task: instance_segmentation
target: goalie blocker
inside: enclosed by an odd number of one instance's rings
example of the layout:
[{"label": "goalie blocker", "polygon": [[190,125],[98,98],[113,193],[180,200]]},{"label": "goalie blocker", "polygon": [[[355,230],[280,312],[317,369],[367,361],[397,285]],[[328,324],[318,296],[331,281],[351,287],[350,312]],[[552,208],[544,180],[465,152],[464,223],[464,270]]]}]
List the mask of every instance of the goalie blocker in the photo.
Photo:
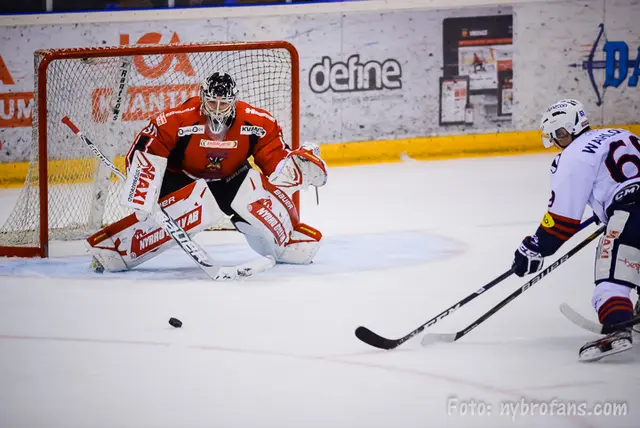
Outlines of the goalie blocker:
[{"label": "goalie blocker", "polygon": [[[236,189],[234,195],[226,195],[221,200],[232,200],[223,211],[213,195],[219,193],[215,184],[220,181],[209,182],[199,179],[161,198],[159,203],[181,226],[191,236],[208,228],[217,226],[230,214],[237,230],[244,234],[250,247],[260,255],[271,256],[280,263],[306,264],[311,262],[318,250],[322,236],[319,231],[300,222],[295,205],[286,193],[269,182],[265,176],[251,168],[246,168],[230,181],[237,181],[237,185],[225,186],[226,190]],[[97,232],[87,240],[89,250],[107,271],[118,271],[130,269],[152,258],[175,245],[175,241],[168,236],[147,213],[148,207],[155,205],[156,189],[162,184],[154,177],[162,167],[162,163],[155,164],[156,156],[145,153],[144,158],[133,163],[129,173],[129,178],[123,192],[123,203],[138,209],[135,213]],[[142,194],[151,199],[143,201]],[[172,179],[174,174],[167,174]],[[130,194],[132,201],[128,201]],[[140,200],[136,201],[136,194]]]}]

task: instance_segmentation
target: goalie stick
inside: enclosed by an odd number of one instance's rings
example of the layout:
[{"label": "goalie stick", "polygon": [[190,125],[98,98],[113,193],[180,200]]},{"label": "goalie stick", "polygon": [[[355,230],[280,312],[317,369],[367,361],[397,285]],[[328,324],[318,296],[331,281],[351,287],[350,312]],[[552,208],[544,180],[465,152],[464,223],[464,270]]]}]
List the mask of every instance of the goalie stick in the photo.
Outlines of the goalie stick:
[{"label": "goalie stick", "polygon": [[[455,342],[466,335],[524,292],[574,255],[604,232],[607,226],[602,226],[565,254],[522,286],[516,290],[467,327],[455,333],[433,333],[425,335],[421,342],[424,347],[434,342]],[[593,217],[581,224],[580,230],[595,220]]]},{"label": "goalie stick", "polygon": [[[251,276],[252,274],[262,272],[274,266],[276,261],[271,257],[265,257],[247,262],[236,266],[223,266],[211,261],[205,251],[194,241],[189,236],[175,220],[161,207],[157,205],[158,209],[154,210],[153,215],[156,221],[176,242],[191,259],[195,261],[202,270],[211,278],[215,280],[223,279],[228,280]],[[87,136],[83,134],[77,126],[66,116],[61,121],[67,126],[89,147],[92,151],[120,180],[125,181],[126,177],[101,151]]]}]

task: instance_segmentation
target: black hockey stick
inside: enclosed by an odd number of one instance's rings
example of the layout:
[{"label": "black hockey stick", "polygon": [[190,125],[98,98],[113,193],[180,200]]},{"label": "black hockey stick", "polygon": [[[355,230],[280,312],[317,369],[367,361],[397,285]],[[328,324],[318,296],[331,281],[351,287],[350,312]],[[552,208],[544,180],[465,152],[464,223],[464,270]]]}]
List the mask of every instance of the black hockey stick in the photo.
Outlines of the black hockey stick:
[{"label": "black hockey stick", "polygon": [[362,326],[358,327],[355,331],[356,337],[369,345],[382,349],[388,350],[393,349],[420,333],[426,328],[431,326],[474,299],[513,274],[513,269],[510,269],[493,280],[442,312],[408,334],[398,339],[387,339]]},{"label": "black hockey stick", "polygon": [[[382,337],[369,329],[363,326],[358,327],[355,331],[356,337],[368,345],[378,348],[388,350],[393,349],[420,333],[426,328],[431,326],[452,313],[478,296],[504,280],[513,274],[513,268],[505,272],[484,286],[480,288],[457,303],[448,308],[436,316],[406,335],[398,339],[390,339]],[[593,216],[579,225],[579,230],[583,229],[595,221],[597,217]]]},{"label": "black hockey stick", "polygon": [[[512,293],[475,321],[465,328],[455,333],[434,333],[425,335],[420,343],[424,346],[434,342],[453,342],[458,340],[463,337],[524,292],[574,255],[605,231],[606,226],[602,226],[569,251],[567,253]],[[581,224],[581,228],[594,221],[593,217]]]}]

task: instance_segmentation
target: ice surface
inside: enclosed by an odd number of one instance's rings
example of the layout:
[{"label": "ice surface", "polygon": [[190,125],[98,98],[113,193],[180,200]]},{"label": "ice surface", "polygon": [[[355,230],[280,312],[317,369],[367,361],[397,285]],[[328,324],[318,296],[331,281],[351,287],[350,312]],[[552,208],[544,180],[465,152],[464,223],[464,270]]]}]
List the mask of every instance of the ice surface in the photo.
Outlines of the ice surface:
[{"label": "ice surface", "polygon": [[[578,347],[595,336],[569,323],[556,309],[563,300],[595,319],[591,306],[593,243],[459,342],[420,347],[420,335],[392,351],[372,349],[355,338],[353,329],[362,324],[391,339],[402,336],[507,269],[521,238],[535,231],[548,201],[548,168],[554,154],[332,168],[327,186],[320,189],[319,207],[312,192],[303,193],[303,220],[321,230],[327,239],[313,266],[280,266],[244,281],[219,283],[208,281],[185,255],[174,249],[130,273],[95,275],[86,270],[89,258],[76,243],[59,246],[50,260],[0,259],[0,427],[348,427],[625,427],[640,426],[640,356],[635,349],[595,364],[577,362]],[[430,330],[449,333],[467,324],[526,281],[512,277],[435,326]],[[254,257],[240,235],[229,232],[213,232],[197,238],[213,256],[231,264]],[[559,415],[561,405],[585,403],[585,413],[606,402],[627,402],[627,416]],[[534,415],[500,416],[501,402],[546,403]],[[491,415],[461,415],[461,403],[474,401],[491,407]],[[5,216],[16,191],[0,191],[0,217]],[[175,330],[167,322],[170,317],[182,319],[184,327]],[[564,252],[592,229],[586,230],[559,251]]]}]

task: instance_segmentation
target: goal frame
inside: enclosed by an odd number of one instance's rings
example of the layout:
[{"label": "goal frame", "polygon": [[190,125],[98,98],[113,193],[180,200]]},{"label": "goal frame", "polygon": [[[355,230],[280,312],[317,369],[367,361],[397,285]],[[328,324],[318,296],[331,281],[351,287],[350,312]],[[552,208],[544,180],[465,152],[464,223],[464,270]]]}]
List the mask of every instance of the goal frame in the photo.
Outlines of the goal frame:
[{"label": "goal frame", "polygon": [[[38,224],[39,232],[39,246],[0,246],[0,256],[13,257],[36,257],[45,258],[49,256],[49,226],[48,186],[48,161],[42,163],[42,159],[48,159],[47,140],[47,69],[52,62],[57,60],[145,55],[181,54],[219,51],[244,51],[262,49],[284,49],[289,52],[291,59],[291,136],[290,145],[292,149],[299,148],[300,114],[299,101],[300,85],[299,56],[297,50],[291,43],[284,41],[255,41],[251,42],[234,42],[188,43],[156,45],[131,45],[112,47],[49,49],[37,50],[34,54],[35,58],[40,59],[36,73],[36,80],[34,84],[37,88],[37,102],[38,156],[39,220]],[[294,204],[300,211],[299,196],[299,191],[293,195]]]}]

